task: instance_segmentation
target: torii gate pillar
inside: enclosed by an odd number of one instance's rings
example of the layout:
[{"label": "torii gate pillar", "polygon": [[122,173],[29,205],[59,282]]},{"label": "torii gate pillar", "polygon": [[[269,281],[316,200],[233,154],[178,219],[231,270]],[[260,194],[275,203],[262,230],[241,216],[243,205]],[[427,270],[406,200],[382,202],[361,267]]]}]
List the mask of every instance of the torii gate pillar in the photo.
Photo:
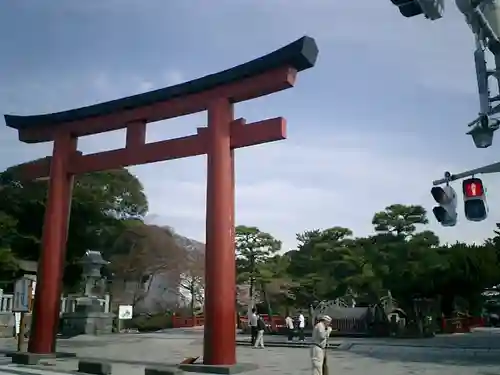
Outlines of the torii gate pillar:
[{"label": "torii gate pillar", "polygon": [[205,289],[208,298],[205,298],[205,342],[211,341],[215,333],[213,329],[224,321],[231,322],[231,324],[224,324],[217,334],[218,338],[218,345],[204,345],[204,358],[210,358],[215,363],[231,362],[236,363],[235,347],[233,343],[236,325],[234,304],[224,303],[224,301],[233,301],[236,295],[235,282],[228,283],[227,280],[235,280],[235,276],[233,232],[233,214],[234,208],[232,159],[230,142],[231,124],[233,117],[233,106],[227,99],[219,98],[211,103],[208,108],[208,120],[207,189],[206,248],[211,250],[210,257],[206,256],[205,275]]}]

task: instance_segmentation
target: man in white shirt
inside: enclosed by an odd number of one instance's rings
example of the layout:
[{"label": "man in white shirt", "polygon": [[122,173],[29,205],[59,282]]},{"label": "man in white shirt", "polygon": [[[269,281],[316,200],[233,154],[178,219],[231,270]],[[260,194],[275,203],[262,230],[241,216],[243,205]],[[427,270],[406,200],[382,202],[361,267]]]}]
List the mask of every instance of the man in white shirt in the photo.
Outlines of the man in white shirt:
[{"label": "man in white shirt", "polygon": [[325,355],[325,351],[327,346],[327,342],[332,330],[330,325],[332,320],[328,315],[323,315],[325,316],[320,317],[318,322],[315,326],[312,333],[311,357],[312,365],[312,375],[326,375],[323,373],[324,363],[326,358]]},{"label": "man in white shirt", "polygon": [[288,339],[288,341],[293,341],[294,331],[294,326],[293,319],[289,316],[291,315],[287,315],[287,316],[285,319],[285,325],[287,329]]},{"label": "man in white shirt", "polygon": [[299,339],[300,341],[304,341],[305,339],[304,331],[305,325],[305,320],[304,316],[301,311],[298,317],[298,329]]},{"label": "man in white shirt", "polygon": [[255,345],[256,340],[258,332],[257,326],[258,320],[257,312],[255,308],[252,308],[251,312],[249,312],[248,320],[251,331],[251,342],[252,346]]}]

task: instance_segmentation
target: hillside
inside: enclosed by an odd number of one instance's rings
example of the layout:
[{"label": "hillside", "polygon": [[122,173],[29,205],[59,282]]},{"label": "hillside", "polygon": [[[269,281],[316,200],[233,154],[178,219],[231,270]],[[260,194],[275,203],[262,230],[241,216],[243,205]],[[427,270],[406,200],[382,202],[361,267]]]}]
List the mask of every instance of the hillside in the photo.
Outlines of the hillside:
[{"label": "hillside", "polygon": [[176,232],[172,227],[168,226],[162,226],[162,228],[169,232],[172,236],[177,245],[189,251],[198,251],[205,252],[205,244],[196,240],[181,235]]}]

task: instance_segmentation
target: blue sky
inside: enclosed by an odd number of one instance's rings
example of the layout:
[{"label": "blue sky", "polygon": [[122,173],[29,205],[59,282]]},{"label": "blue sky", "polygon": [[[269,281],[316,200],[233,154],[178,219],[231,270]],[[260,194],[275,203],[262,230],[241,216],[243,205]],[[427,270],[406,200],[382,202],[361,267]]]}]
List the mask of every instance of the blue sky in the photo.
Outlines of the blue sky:
[{"label": "blue sky", "polygon": [[[0,3],[0,113],[36,114],[78,107],[170,85],[228,68],[272,51],[304,35],[317,39],[320,55],[316,68],[300,73],[296,88],[237,106],[236,115],[252,121],[278,116],[287,117],[289,135],[287,140],[237,151],[237,223],[257,226],[283,240],[285,249],[295,247],[295,234],[306,229],[348,226],[359,236],[371,233],[373,213],[393,203],[420,204],[430,210],[434,204],[430,195],[431,180],[441,177],[445,170],[456,172],[497,161],[496,156],[500,140],[488,150],[477,150],[466,132],[466,125],[478,112],[478,103],[472,54],[473,36],[451,0],[444,19],[432,23],[421,17],[404,19],[389,0],[330,1],[253,0],[137,0],[37,1],[20,0]],[[180,233],[203,240],[205,209],[205,156],[132,168],[145,185],[151,207],[149,221],[174,227]],[[443,229],[432,222],[429,228],[436,231],[444,241],[481,241],[490,235],[500,216],[495,206],[500,203],[500,177],[484,176],[489,191],[490,217],[482,223],[466,223],[460,207],[460,221],[456,227]],[[25,145],[17,141],[17,133],[5,127],[0,127],[1,168],[51,153],[51,144]],[[206,122],[205,113],[148,125],[148,141],[191,134]],[[80,141],[80,150],[89,153],[123,146],[124,132],[87,137]]]}]

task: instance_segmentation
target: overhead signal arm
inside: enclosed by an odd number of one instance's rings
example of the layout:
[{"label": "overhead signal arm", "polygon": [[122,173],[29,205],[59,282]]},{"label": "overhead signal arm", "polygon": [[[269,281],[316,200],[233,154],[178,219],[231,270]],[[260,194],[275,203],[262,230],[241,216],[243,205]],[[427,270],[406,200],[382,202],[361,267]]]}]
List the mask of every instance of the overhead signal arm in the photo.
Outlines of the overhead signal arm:
[{"label": "overhead signal arm", "polygon": [[433,181],[433,185],[436,186],[440,185],[465,178],[475,176],[473,175],[483,174],[500,173],[500,162],[499,162],[470,170],[455,174],[451,174],[450,172],[445,172],[445,177],[441,179],[435,180]]}]

